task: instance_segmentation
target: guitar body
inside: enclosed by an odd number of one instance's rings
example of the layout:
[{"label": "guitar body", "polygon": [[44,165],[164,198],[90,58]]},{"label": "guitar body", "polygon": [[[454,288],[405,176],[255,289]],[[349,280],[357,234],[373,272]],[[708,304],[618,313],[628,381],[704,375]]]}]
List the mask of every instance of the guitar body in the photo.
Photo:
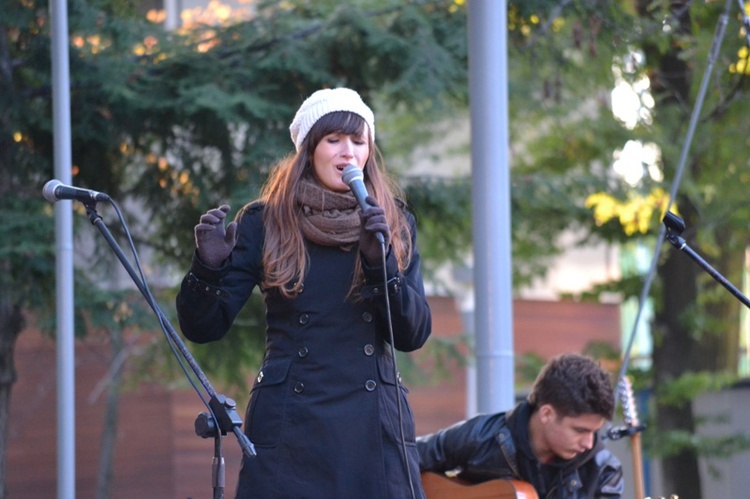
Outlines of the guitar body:
[{"label": "guitar body", "polygon": [[425,472],[420,475],[427,499],[539,499],[537,493],[530,483],[518,480],[500,479],[474,484],[461,479],[430,472]]}]

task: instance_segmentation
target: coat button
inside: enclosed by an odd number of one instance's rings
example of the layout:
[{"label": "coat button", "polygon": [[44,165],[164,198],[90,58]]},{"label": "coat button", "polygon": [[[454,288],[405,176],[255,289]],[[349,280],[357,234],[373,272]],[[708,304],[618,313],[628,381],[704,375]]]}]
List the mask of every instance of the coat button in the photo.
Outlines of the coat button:
[{"label": "coat button", "polygon": [[303,392],[304,390],[304,384],[301,382],[297,382],[294,387],[294,392],[299,394]]},{"label": "coat button", "polygon": [[372,322],[373,318],[372,314],[368,312],[364,312],[362,315],[362,320],[363,318],[364,322],[368,323]]},{"label": "coat button", "polygon": [[370,392],[374,391],[377,385],[375,381],[371,380],[367,380],[365,384],[365,389]]},{"label": "coat button", "polygon": [[306,357],[308,353],[309,353],[308,348],[303,346],[298,351],[298,355],[301,359],[302,358]]},{"label": "coat button", "polygon": [[309,321],[309,315],[305,313],[304,313],[299,316],[299,324],[304,325],[308,323]]},{"label": "coat button", "polygon": [[364,346],[364,349],[363,349],[366,356],[372,356],[374,353],[374,349],[373,345],[369,344],[368,344]]}]

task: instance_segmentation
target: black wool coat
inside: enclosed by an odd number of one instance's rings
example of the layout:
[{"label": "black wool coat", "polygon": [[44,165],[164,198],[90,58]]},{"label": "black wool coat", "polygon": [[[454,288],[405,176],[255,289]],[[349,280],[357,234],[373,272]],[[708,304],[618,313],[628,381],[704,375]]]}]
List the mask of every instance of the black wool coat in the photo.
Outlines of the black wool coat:
[{"label": "black wool coat", "polygon": [[[413,352],[424,344],[431,331],[431,318],[420,273],[413,216],[407,214],[412,227],[414,251],[410,266],[401,274],[392,255],[388,255],[386,266],[388,281],[384,287],[383,268],[365,268],[366,284],[359,299],[348,296],[356,258],[361,258],[356,245],[348,251],[307,242],[310,264],[302,293],[289,300],[275,290],[263,290],[266,308],[266,353],[254,383],[244,421],[244,431],[257,450],[256,458],[243,458],[236,498],[343,498],[374,499],[424,497],[420,481],[413,415],[406,397],[407,391],[395,371],[391,353],[384,291],[387,287],[396,349]],[[190,271],[183,280],[176,302],[180,326],[186,338],[201,343],[217,340],[225,335],[242,306],[262,279],[261,261],[263,240],[262,205],[256,204],[246,207],[239,221],[237,243],[228,262],[219,271],[206,268],[195,255]],[[404,463],[404,446],[408,457],[408,470]]]}]

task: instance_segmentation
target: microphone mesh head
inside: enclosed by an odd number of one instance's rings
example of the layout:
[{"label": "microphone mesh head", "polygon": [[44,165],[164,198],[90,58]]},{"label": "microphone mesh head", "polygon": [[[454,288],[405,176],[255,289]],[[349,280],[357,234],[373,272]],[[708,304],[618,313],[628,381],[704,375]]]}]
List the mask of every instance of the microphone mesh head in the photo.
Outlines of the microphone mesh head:
[{"label": "microphone mesh head", "polygon": [[349,165],[344,168],[342,175],[342,181],[347,185],[351,185],[351,182],[357,179],[362,180],[364,179],[364,175],[362,169],[355,165]]},{"label": "microphone mesh head", "polygon": [[46,200],[52,203],[54,203],[58,201],[57,197],[55,193],[56,188],[63,183],[56,179],[52,179],[45,184],[43,188],[43,195]]}]

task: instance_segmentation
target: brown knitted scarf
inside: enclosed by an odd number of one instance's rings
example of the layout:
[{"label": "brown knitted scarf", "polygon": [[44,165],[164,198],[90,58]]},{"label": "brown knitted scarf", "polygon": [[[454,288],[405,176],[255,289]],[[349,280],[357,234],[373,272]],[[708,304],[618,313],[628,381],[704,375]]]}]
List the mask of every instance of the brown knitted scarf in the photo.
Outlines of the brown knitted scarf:
[{"label": "brown knitted scarf", "polygon": [[299,187],[297,203],[302,207],[302,215],[300,221],[303,233],[309,240],[317,244],[328,246],[340,246],[348,251],[359,239],[360,221],[357,209],[357,202],[355,198],[350,192],[340,193],[328,190],[309,178],[303,178]]}]

